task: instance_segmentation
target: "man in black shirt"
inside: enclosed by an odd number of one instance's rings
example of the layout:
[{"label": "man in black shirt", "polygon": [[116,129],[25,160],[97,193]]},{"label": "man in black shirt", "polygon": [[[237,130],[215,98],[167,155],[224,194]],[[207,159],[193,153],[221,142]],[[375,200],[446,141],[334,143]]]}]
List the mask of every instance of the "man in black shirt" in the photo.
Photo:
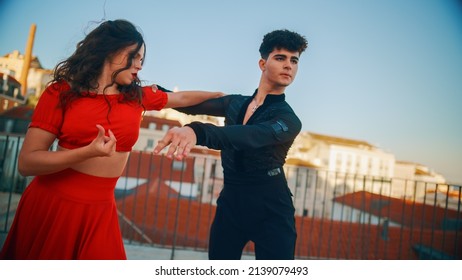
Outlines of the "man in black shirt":
[{"label": "man in black shirt", "polygon": [[209,259],[240,259],[244,248],[248,241],[254,241],[256,259],[294,259],[296,232],[292,195],[287,185],[283,167],[288,150],[301,129],[301,122],[292,109],[285,101],[285,90],[293,81],[297,73],[300,54],[307,48],[307,40],[297,33],[286,30],[276,30],[265,35],[259,50],[261,55],[259,66],[262,72],[259,85],[252,96],[231,95],[209,100],[199,105],[177,110],[191,114],[204,114],[225,117],[225,126],[221,127],[210,124],[195,122],[188,124],[183,127],[170,129],[153,151],[157,153],[170,144],[165,156],[170,158],[174,157],[179,160],[188,155],[192,147],[197,144],[221,151],[222,162],[224,173],[224,186],[217,201],[217,208],[210,234]]}]

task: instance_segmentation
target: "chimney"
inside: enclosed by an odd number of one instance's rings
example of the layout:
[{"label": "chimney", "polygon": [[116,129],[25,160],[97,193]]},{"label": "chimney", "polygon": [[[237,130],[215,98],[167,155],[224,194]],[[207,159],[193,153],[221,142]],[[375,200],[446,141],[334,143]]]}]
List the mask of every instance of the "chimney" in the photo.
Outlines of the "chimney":
[{"label": "chimney", "polygon": [[23,97],[26,97],[27,89],[27,79],[30,66],[32,57],[32,51],[34,40],[36,28],[36,24],[32,24],[30,28],[30,30],[28,40],[26,47],[26,51],[25,53],[22,71],[20,78],[21,89],[21,93]]}]

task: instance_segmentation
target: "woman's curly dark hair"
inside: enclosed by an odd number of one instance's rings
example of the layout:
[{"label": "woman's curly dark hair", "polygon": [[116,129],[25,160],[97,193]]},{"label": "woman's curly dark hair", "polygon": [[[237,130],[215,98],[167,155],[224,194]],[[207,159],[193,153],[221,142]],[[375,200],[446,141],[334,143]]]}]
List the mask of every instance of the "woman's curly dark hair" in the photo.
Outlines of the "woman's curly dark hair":
[{"label": "woman's curly dark hair", "polygon": [[295,32],[284,29],[280,30],[276,30],[266,34],[263,38],[263,40],[260,46],[259,51],[263,59],[267,59],[270,53],[275,49],[285,49],[289,51],[294,52],[298,51],[300,55],[304,52],[308,45],[306,38]]},{"label": "woman's curly dark hair", "polygon": [[[130,46],[136,45],[137,46],[129,55],[126,66],[116,71],[112,75],[112,83],[105,86],[105,89],[114,84],[116,76],[121,72],[131,67],[133,59],[140,49],[145,43],[142,35],[133,24],[125,20],[120,19],[105,21],[92,31],[81,41],[77,45],[75,52],[67,59],[59,63],[54,70],[54,77],[51,83],[65,81],[71,86],[70,90],[60,94],[60,105],[64,110],[74,100],[80,97],[91,97],[90,92],[94,92],[99,86],[97,79],[101,75],[105,61],[118,52]],[[140,79],[136,78],[130,85],[121,86],[117,87],[123,96],[122,101],[135,101],[141,104],[141,84]]]}]

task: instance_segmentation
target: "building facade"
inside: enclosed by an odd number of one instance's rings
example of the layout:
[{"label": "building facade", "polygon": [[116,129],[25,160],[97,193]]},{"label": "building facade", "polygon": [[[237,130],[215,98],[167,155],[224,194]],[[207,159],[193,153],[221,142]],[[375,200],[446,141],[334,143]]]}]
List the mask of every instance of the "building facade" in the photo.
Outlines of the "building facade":
[{"label": "building facade", "polygon": [[[1,57],[0,58],[0,76],[2,76],[2,82],[7,79],[14,79],[18,85],[18,89],[16,93],[11,96],[6,96],[2,94],[10,91],[6,86],[3,90],[3,84],[0,99],[0,112],[2,112],[13,107],[24,104],[29,100],[34,105],[45,88],[47,84],[52,78],[52,70],[44,69],[37,57],[32,57],[32,58],[27,78],[27,96],[22,96],[19,87],[19,82],[23,67],[24,67],[25,57],[17,50],[14,51]],[[15,84],[12,80],[11,85]],[[10,78],[4,78],[9,76]]]}]

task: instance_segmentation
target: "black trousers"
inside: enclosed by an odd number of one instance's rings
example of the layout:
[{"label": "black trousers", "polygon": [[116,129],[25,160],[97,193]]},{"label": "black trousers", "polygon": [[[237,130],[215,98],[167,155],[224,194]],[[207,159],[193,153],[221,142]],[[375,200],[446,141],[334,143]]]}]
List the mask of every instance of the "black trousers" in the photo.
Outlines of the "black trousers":
[{"label": "black trousers", "polygon": [[236,260],[241,258],[243,249],[249,241],[254,241],[256,259],[269,260],[277,260],[294,259],[295,245],[297,236],[295,227],[294,208],[292,200],[292,195],[282,174],[269,183],[256,185],[234,185],[226,183],[217,201],[217,208],[214,220],[211,227],[209,243],[209,260]]}]

